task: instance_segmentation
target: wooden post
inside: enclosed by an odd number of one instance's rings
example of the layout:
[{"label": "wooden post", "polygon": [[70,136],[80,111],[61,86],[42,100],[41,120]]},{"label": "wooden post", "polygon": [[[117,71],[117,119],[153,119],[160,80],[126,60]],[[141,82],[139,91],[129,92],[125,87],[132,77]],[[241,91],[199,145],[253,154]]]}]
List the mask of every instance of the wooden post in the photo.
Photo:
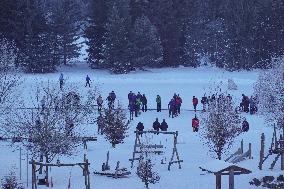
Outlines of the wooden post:
[{"label": "wooden post", "polygon": [[234,189],[234,171],[232,168],[229,172],[229,189]]},{"label": "wooden post", "polygon": [[90,189],[90,177],[89,166],[88,159],[86,159],[86,168],[87,182],[87,189]]},{"label": "wooden post", "polygon": [[284,140],[283,142],[283,137],[284,136],[280,135],[280,146],[281,160],[281,170],[284,170],[284,148],[283,150],[284,147],[284,143],[283,145]]},{"label": "wooden post", "polygon": [[134,161],[136,152],[136,148],[138,144],[139,136],[138,132],[136,132],[136,137],[134,147],[133,154],[131,162],[131,167],[132,169],[134,165]]},{"label": "wooden post", "polygon": [[32,165],[31,163],[32,169],[32,189],[34,189],[35,178],[34,177],[34,162],[33,164],[34,160],[32,158]]},{"label": "wooden post", "polygon": [[259,166],[258,166],[261,171],[262,169],[263,162],[264,156],[264,149],[265,137],[264,133],[262,133],[261,138],[261,146],[260,155]]},{"label": "wooden post", "polygon": [[244,151],[243,148],[243,139],[241,142],[241,153],[242,155]]},{"label": "wooden post", "polygon": [[249,159],[252,159],[252,146],[250,142],[249,145]]},{"label": "wooden post", "polygon": [[216,189],[221,189],[221,177],[222,175],[218,173],[214,174],[216,175]]},{"label": "wooden post", "polygon": [[120,161],[118,161],[115,169],[115,179],[117,179],[117,174],[119,169]]},{"label": "wooden post", "polygon": [[109,152],[108,150],[107,155],[106,168],[106,170],[109,170],[109,163],[108,165],[109,161]]}]

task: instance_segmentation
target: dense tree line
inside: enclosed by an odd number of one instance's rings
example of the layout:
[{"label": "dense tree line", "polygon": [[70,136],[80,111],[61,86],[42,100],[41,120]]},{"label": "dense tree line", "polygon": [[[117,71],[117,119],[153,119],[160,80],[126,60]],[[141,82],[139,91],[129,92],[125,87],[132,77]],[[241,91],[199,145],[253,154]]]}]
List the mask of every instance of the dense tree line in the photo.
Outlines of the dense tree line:
[{"label": "dense tree line", "polygon": [[59,64],[66,64],[79,56],[80,45],[77,39],[82,36],[86,37],[88,46],[88,62],[92,68],[106,68],[115,73],[127,73],[132,70],[148,67],[175,67],[180,65],[196,67],[201,63],[201,58],[205,57],[216,66],[232,70],[259,68],[270,68],[272,58],[282,56],[284,51],[284,2],[280,0],[253,0],[249,1],[243,0],[164,0],[155,1],[145,0],[123,0],[119,1],[109,0],[1,0],[0,5],[0,35],[14,42],[18,47],[17,65],[31,72],[41,72],[54,71]]}]

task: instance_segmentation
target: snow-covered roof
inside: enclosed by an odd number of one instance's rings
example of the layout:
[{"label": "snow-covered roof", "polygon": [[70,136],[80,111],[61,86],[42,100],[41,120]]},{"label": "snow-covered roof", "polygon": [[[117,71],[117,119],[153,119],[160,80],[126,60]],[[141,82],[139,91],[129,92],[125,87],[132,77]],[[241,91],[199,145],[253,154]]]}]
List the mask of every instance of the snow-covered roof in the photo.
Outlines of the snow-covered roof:
[{"label": "snow-covered roof", "polygon": [[217,173],[217,172],[221,173],[227,171],[232,168],[237,171],[240,171],[246,173],[252,172],[251,171],[245,168],[240,167],[234,164],[220,160],[215,159],[205,164],[200,166],[199,168],[205,171],[207,171],[213,173]]}]

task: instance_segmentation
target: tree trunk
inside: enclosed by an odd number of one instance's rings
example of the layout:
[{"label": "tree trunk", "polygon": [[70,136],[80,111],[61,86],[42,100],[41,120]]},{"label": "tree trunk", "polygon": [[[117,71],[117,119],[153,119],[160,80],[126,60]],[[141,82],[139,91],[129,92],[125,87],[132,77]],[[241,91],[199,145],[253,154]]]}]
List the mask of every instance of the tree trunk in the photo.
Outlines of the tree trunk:
[{"label": "tree trunk", "polygon": [[[49,186],[48,179],[49,177],[48,166],[46,165],[46,186]],[[49,163],[49,161],[48,154],[45,154],[46,162],[46,164]]]}]

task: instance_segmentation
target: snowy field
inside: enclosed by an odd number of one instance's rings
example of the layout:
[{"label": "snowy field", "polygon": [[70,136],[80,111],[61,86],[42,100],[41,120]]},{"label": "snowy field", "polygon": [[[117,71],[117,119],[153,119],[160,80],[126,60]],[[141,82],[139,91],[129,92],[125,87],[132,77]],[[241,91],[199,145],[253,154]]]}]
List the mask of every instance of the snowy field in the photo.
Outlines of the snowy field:
[{"label": "snowy field", "polygon": [[[21,95],[28,97],[31,90],[35,88],[36,84],[40,82],[46,83],[54,83],[58,84],[58,79],[61,71],[68,82],[76,83],[77,87],[81,89],[82,93],[86,93],[88,89],[84,87],[85,82],[85,78],[87,74],[92,78],[91,87],[98,86],[104,99],[111,90],[115,91],[120,102],[126,107],[128,102],[127,95],[131,89],[135,94],[139,91],[147,96],[148,102],[148,108],[155,108],[156,105],[155,100],[157,93],[162,97],[162,108],[166,108],[169,101],[172,97],[174,93],[180,94],[183,100],[181,115],[173,119],[168,117],[168,111],[162,111],[160,114],[154,111],[150,111],[143,113],[132,121],[128,137],[123,144],[119,144],[114,150],[109,143],[99,134],[97,142],[90,142],[88,146],[87,157],[91,164],[91,188],[102,189],[108,188],[119,189],[143,189],[144,185],[136,175],[136,166],[131,169],[129,160],[132,154],[135,137],[133,133],[138,122],[140,121],[144,123],[145,129],[152,129],[152,124],[155,118],[166,119],[169,126],[169,131],[178,131],[178,150],[180,158],[185,162],[181,163],[182,169],[178,169],[177,164],[173,164],[170,171],[167,170],[167,165],[160,164],[161,159],[165,157],[169,160],[172,151],[173,140],[172,136],[163,135],[147,136],[151,138],[151,142],[157,144],[162,143],[165,147],[165,155],[153,155],[155,167],[161,177],[160,182],[154,185],[150,185],[150,189],[211,189],[215,188],[215,176],[201,171],[198,167],[212,160],[207,148],[203,145],[198,133],[192,133],[191,120],[194,116],[194,112],[185,110],[186,109],[192,109],[192,96],[196,96],[200,99],[212,83],[222,81],[226,86],[228,78],[232,78],[238,86],[238,90],[228,92],[234,96],[236,102],[240,102],[242,93],[250,96],[253,92],[253,84],[256,80],[258,75],[258,71],[248,72],[244,71],[240,72],[229,72],[214,68],[198,68],[152,69],[148,71],[131,73],[127,75],[114,75],[110,74],[106,71],[92,70],[84,65],[76,65],[76,67],[69,67],[61,68],[58,73],[46,74],[24,74]],[[258,115],[243,114],[247,119],[250,124],[250,130],[237,138],[234,146],[231,150],[231,153],[235,152],[240,145],[240,141],[244,139],[244,150],[248,150],[248,142],[252,143],[252,151],[253,159],[244,161],[238,164],[252,171],[251,175],[235,176],[235,188],[249,189],[254,187],[249,185],[249,181],[253,178],[265,175],[277,175],[281,172],[278,163],[272,173],[268,168],[273,159],[268,159],[263,171],[258,170],[258,166],[260,146],[260,136],[263,131],[266,135],[266,149],[270,144],[270,138],[272,134],[272,128],[265,125],[263,118]],[[71,188],[76,189],[84,188],[84,179],[81,168],[77,167],[70,168],[56,167],[51,169],[51,174],[55,189],[66,189],[68,184],[68,179],[71,174]],[[18,177],[20,164],[19,155],[19,149],[11,148],[8,143],[2,142],[0,146],[1,151],[0,156],[0,177],[2,178],[14,166]],[[133,174],[128,178],[115,179],[107,177],[94,175],[93,171],[101,169],[102,163],[106,161],[106,157],[107,151],[110,151],[110,165],[112,170],[115,169],[116,163],[119,160],[121,167],[126,167]],[[31,188],[31,169],[29,166],[29,187],[27,187],[26,152],[23,148],[22,167],[22,182],[26,188]],[[80,147],[76,156],[60,158],[61,163],[83,162],[83,147]],[[90,135],[96,134],[97,126],[93,124],[85,125],[88,130]],[[222,180],[224,189],[228,188],[228,177],[224,176]],[[197,109],[201,109],[200,103]]]}]

